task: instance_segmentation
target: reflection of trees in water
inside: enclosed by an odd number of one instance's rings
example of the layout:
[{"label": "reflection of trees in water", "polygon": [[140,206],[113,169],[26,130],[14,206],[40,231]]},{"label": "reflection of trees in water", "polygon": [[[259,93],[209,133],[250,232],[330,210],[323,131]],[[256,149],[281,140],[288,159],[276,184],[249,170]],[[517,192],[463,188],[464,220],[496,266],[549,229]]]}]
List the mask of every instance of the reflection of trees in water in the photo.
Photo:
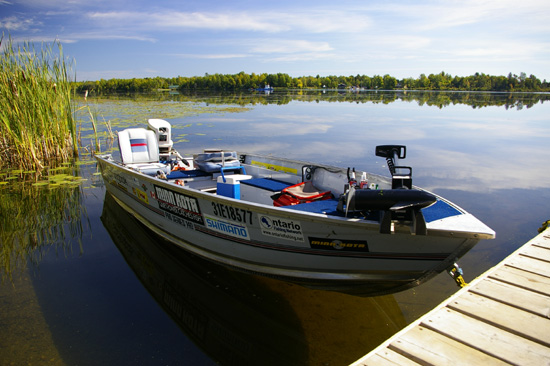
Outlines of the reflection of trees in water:
[{"label": "reflection of trees in water", "polygon": [[431,106],[441,108],[451,105],[462,104],[477,108],[492,106],[502,106],[508,109],[513,108],[517,109],[530,108],[537,104],[550,100],[550,93],[519,93],[497,92],[463,92],[441,91],[413,91],[367,90],[355,92],[344,90],[308,90],[278,89],[274,92],[267,93],[246,91],[238,92],[224,92],[190,91],[178,94],[172,93],[136,93],[103,95],[100,97],[111,100],[116,99],[143,101],[149,101],[153,100],[162,101],[201,102],[209,104],[239,105],[241,106],[261,104],[266,105],[271,104],[284,105],[293,101],[312,102],[335,102],[389,104],[398,101],[415,102],[422,106]]},{"label": "reflection of trees in water", "polygon": [[37,266],[48,250],[53,249],[68,256],[73,250],[72,243],[76,240],[79,244],[79,251],[82,252],[81,240],[87,221],[86,207],[83,203],[80,182],[76,180],[66,180],[61,183],[51,183],[49,189],[35,183],[19,181],[11,184],[0,191],[0,264],[0,277],[4,280],[11,277],[16,270],[26,268],[27,259]]}]

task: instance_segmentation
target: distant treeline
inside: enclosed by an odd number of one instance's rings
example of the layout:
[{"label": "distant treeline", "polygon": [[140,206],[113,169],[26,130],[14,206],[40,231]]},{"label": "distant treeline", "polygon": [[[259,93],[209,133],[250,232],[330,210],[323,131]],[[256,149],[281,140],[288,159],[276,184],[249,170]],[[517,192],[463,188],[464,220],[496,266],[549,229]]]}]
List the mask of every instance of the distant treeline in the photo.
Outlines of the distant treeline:
[{"label": "distant treeline", "polygon": [[161,77],[149,78],[115,79],[79,82],[75,82],[77,91],[82,92],[86,90],[97,93],[128,92],[145,92],[159,89],[196,90],[238,90],[262,88],[267,85],[276,88],[326,88],[331,89],[354,88],[392,90],[396,89],[413,90],[447,90],[470,91],[492,91],[509,92],[516,91],[531,92],[550,91],[550,83],[545,80],[541,82],[535,75],[527,76],[524,72],[519,75],[510,73],[506,76],[495,76],[477,73],[471,76],[452,76],[444,72],[426,75],[422,74],[417,78],[398,79],[389,75],[379,76],[358,75],[354,76],[304,76],[294,78],[285,73],[269,74],[265,73],[259,74],[241,72],[237,74],[206,74],[202,76],[165,78]]}]

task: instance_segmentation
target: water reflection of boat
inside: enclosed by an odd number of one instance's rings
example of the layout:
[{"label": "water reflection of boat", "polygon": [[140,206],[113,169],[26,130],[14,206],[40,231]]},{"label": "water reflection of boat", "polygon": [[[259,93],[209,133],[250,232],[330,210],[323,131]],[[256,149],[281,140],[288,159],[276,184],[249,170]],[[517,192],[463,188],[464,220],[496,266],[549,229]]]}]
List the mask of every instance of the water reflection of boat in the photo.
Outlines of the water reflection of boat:
[{"label": "water reflection of boat", "polygon": [[108,192],[105,199],[102,220],[113,241],[143,285],[161,306],[190,338],[214,360],[223,365],[271,365],[346,364],[356,359],[404,326],[405,322],[400,309],[393,296],[362,298],[331,292],[311,290],[288,283],[241,273],[199,258],[171,244],[149,230],[120,207]]},{"label": "water reflection of boat", "polygon": [[111,195],[106,193],[102,220],[113,241],[146,289],[189,337],[213,359],[222,363],[239,365],[252,364],[251,360],[259,360],[265,357],[268,364],[278,365],[285,364],[302,364],[306,356],[301,350],[305,349],[302,335],[289,333],[287,329],[300,328],[292,312],[280,299],[272,302],[277,305],[270,308],[267,316],[260,311],[264,300],[257,294],[248,292],[230,270],[190,254],[172,245],[148,230],[116,204]]},{"label": "water reflection of boat", "polygon": [[364,172],[299,161],[231,151],[211,150],[196,155],[194,159],[184,159],[172,150],[169,122],[150,119],[150,130],[138,128],[121,131],[118,136],[122,161],[116,161],[109,154],[97,157],[107,189],[125,209],[158,234],[193,253],[226,266],[324,289],[364,295],[391,293],[418,285],[446,269],[480,240],[494,238],[494,232],[468,212],[440,197],[412,185],[412,167],[398,166],[397,161],[407,154],[404,146],[377,146],[376,155],[385,158],[392,174],[390,178]]}]

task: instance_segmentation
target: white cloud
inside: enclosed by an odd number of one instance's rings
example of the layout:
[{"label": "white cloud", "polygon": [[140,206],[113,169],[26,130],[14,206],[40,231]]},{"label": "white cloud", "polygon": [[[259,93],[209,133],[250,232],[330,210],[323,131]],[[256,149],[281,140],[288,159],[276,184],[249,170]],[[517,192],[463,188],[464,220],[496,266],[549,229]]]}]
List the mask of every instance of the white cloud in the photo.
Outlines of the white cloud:
[{"label": "white cloud", "polygon": [[283,24],[276,24],[272,26],[266,26],[262,19],[254,15],[245,12],[223,13],[212,13],[200,12],[188,13],[178,12],[168,17],[164,14],[153,14],[152,18],[156,20],[156,25],[163,27],[174,28],[191,28],[217,30],[234,30],[257,31],[265,31],[270,32],[288,30]]},{"label": "white cloud", "polygon": [[253,42],[255,44],[251,46],[250,51],[254,53],[260,53],[264,54],[277,53],[316,52],[332,51],[333,49],[328,42],[316,42],[304,40],[294,40],[272,39],[260,39]]},{"label": "white cloud", "polygon": [[96,31],[98,32],[78,33],[72,33],[71,37],[74,41],[79,40],[130,40],[137,41],[156,42],[157,40],[156,38],[134,34],[117,34],[112,32],[108,32]]},{"label": "white cloud", "polygon": [[204,54],[194,53],[185,53],[177,54],[177,56],[183,58],[206,59],[230,59],[241,58],[264,57],[269,54],[269,62],[308,60],[337,59],[342,57],[332,52],[333,48],[326,42],[313,42],[305,40],[262,39],[258,40],[239,41],[224,41],[225,45],[234,44],[235,49],[241,47],[242,53],[208,53]]},{"label": "white cloud", "polygon": [[30,29],[34,26],[37,26],[43,24],[39,21],[35,21],[34,19],[30,18],[25,19],[21,19],[15,16],[9,16],[0,20],[0,28],[5,28],[11,31],[25,31]]},{"label": "white cloud", "polygon": [[183,58],[207,59],[223,59],[242,58],[248,57],[251,55],[245,54],[179,54],[176,56]]},{"label": "white cloud", "polygon": [[407,23],[414,26],[414,31],[421,31],[460,27],[480,23],[485,24],[498,22],[504,26],[514,27],[520,24],[529,25],[534,22],[545,19],[547,24],[547,15],[550,10],[550,2],[543,0],[523,0],[519,3],[515,0],[437,0],[420,3],[413,3],[406,5],[399,3],[379,5],[376,9],[401,18]]},{"label": "white cloud", "polygon": [[356,33],[364,31],[370,26],[371,22],[369,18],[362,15],[342,11],[324,12],[309,9],[303,12],[268,12],[244,11],[222,12],[189,12],[163,11],[150,13],[144,12],[119,11],[103,12],[87,12],[87,17],[97,21],[132,23],[140,28],[159,29],[183,29],[229,30],[252,31],[271,33],[290,31],[302,31],[314,33],[326,33],[335,32]]},{"label": "white cloud", "polygon": [[277,57],[272,57],[264,61],[267,62],[296,62],[328,60],[338,60],[345,61],[345,59],[340,55],[333,53],[313,53],[299,53],[286,55],[282,55]]}]

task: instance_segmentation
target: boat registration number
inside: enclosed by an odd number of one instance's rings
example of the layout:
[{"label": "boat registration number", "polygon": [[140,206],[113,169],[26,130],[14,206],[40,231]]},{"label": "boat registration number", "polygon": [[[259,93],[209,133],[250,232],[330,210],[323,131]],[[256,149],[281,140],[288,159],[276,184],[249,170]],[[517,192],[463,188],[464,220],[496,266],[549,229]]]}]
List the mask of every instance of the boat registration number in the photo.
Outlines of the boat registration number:
[{"label": "boat registration number", "polygon": [[214,215],[230,220],[241,223],[248,224],[252,225],[252,212],[241,208],[237,208],[230,206],[214,202],[212,202],[213,212]]}]

